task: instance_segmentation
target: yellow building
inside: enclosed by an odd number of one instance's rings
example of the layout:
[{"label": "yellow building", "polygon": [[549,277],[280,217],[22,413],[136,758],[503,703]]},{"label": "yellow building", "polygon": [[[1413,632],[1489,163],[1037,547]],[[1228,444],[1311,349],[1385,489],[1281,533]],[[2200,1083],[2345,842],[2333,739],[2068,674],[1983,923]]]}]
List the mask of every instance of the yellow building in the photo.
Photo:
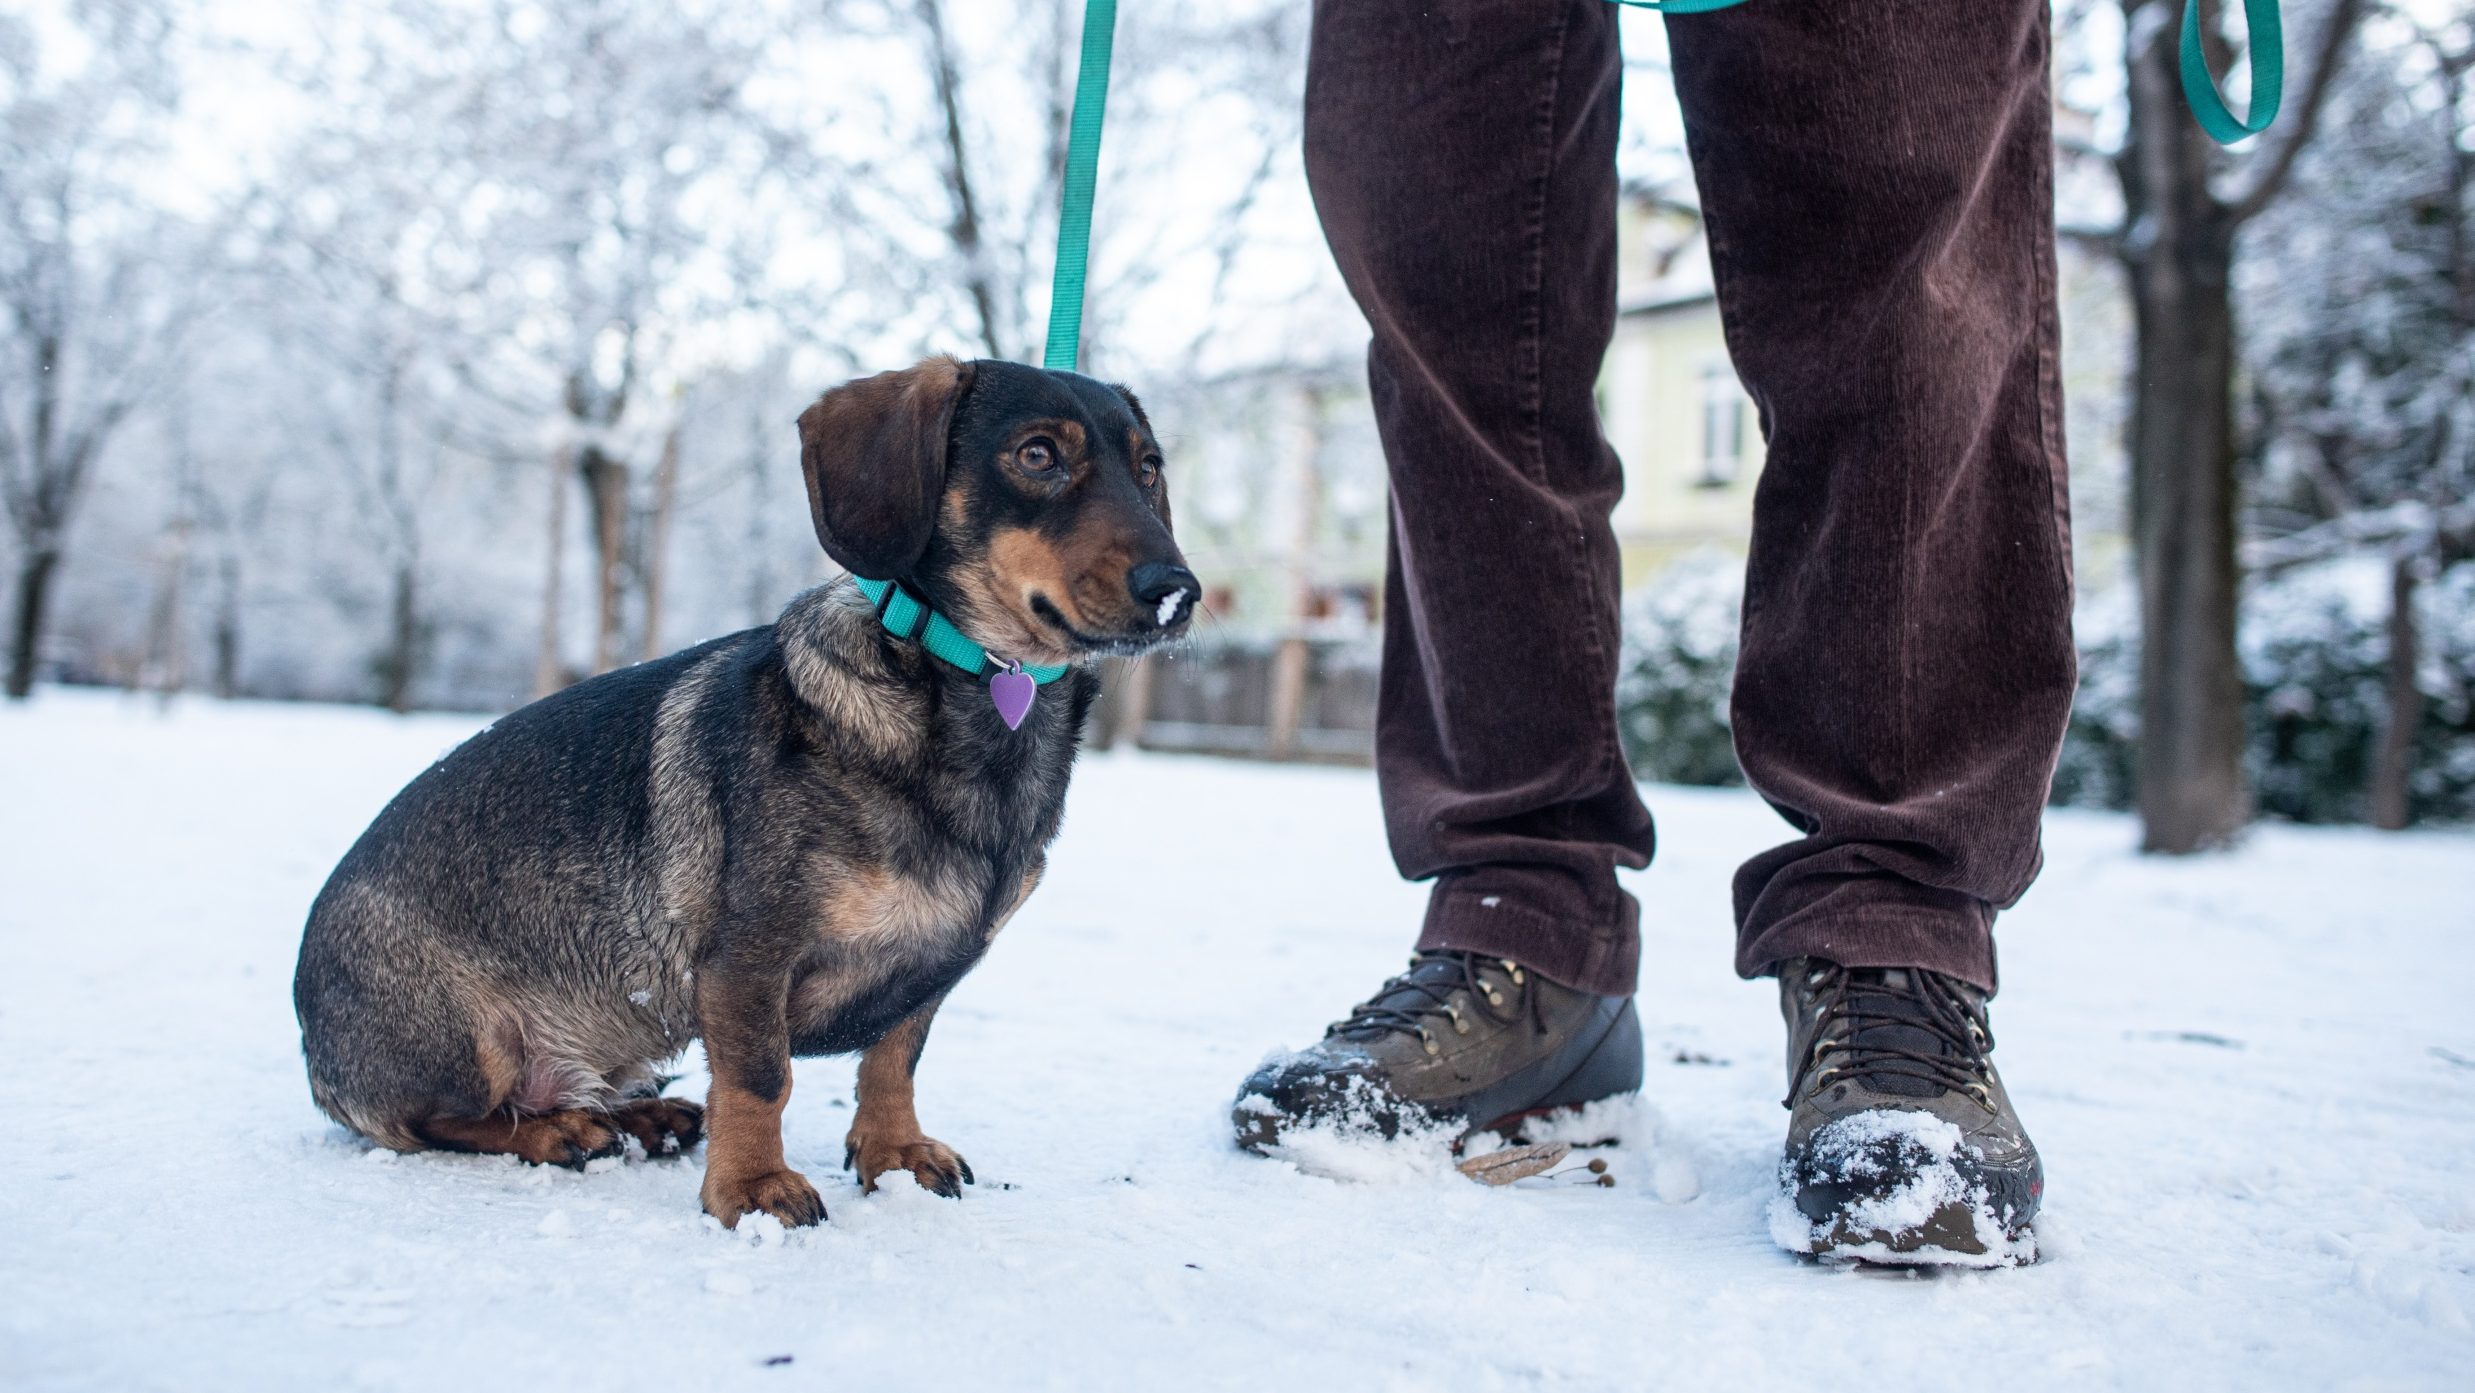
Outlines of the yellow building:
[{"label": "yellow building", "polygon": [[1625,493],[1614,514],[1626,589],[1645,581],[1685,554],[1714,546],[1742,553],[1749,539],[1753,488],[1764,458],[1755,409],[1740,386],[1727,354],[1698,215],[1690,206],[1649,195],[1626,199],[1619,222],[1619,316],[1598,387],[1603,429],[1625,465]]},{"label": "yellow building", "polygon": [[[1654,577],[1683,555],[1711,546],[1741,555],[1749,545],[1754,487],[1765,456],[1756,410],[1741,388],[1728,357],[1698,211],[1684,200],[1638,190],[1629,193],[1619,213],[1619,316],[1597,389],[1604,432],[1625,466],[1625,492],[1613,516],[1628,590]],[[2118,272],[2111,264],[2065,243],[2059,259],[2062,360],[2078,573],[2084,595],[2110,588],[2127,572],[2126,471],[2122,443],[2131,324]]]}]

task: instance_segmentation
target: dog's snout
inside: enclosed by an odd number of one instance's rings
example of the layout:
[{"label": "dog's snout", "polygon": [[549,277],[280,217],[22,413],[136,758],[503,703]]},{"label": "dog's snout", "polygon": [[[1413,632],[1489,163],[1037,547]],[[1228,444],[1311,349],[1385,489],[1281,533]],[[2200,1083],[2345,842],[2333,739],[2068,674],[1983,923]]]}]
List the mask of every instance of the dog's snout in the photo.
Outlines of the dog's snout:
[{"label": "dog's snout", "polygon": [[1158,625],[1165,628],[1186,618],[1200,594],[1200,584],[1192,572],[1181,564],[1152,560],[1136,566],[1129,571],[1128,586],[1134,599],[1151,610]]}]

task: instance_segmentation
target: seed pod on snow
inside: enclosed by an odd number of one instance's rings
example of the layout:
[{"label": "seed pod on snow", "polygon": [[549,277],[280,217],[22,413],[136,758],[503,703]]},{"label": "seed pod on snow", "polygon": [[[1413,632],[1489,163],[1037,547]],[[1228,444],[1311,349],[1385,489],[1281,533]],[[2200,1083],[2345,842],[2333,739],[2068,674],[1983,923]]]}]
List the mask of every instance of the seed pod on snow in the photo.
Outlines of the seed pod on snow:
[{"label": "seed pod on snow", "polygon": [[1516,1146],[1464,1160],[1458,1164],[1458,1169],[1469,1178],[1484,1184],[1500,1186],[1546,1171],[1563,1161],[1572,1149],[1570,1143],[1559,1141],[1540,1144]]}]

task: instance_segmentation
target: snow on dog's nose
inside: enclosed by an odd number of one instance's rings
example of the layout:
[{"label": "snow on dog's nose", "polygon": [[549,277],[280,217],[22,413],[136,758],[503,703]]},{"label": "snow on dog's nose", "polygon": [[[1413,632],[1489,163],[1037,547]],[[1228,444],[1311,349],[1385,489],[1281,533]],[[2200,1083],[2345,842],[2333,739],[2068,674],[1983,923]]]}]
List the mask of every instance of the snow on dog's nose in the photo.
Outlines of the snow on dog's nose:
[{"label": "snow on dog's nose", "polygon": [[1158,627],[1166,628],[1183,621],[1189,614],[1200,593],[1199,580],[1183,565],[1153,560],[1132,568],[1128,577],[1129,590],[1135,599],[1151,609]]}]

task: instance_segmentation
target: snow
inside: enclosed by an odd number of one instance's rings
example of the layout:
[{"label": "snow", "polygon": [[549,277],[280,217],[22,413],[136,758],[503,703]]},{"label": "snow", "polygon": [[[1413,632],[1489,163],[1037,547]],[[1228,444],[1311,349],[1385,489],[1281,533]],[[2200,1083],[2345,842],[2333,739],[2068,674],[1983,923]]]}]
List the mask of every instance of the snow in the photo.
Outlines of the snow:
[{"label": "snow", "polygon": [[493,1159],[375,1152],[320,1119],[305,1094],[287,988],[302,914],[331,864],[395,788],[479,721],[311,707],[176,705],[54,690],[0,712],[0,1022],[14,1129],[0,1156],[0,1384],[12,1389],[535,1388],[584,1380],[679,1388],[850,1387],[1785,1387],[1850,1384],[1885,1360],[1909,1388],[2220,1388],[2462,1388],[2475,1344],[2474,835],[2266,827],[2230,856],[2140,859],[2122,817],[2055,813],[2042,883],[2004,923],[1998,1057],[2049,1175],[2036,1266],[1908,1279],[1802,1263],[1774,1245],[1766,1218],[1785,1113],[1775,994],[1729,974],[1728,873],[1783,828],[1749,793],[1655,788],[1660,860],[1630,882],[1644,900],[1645,1094],[1556,1128],[1564,1140],[1613,1133],[1610,1189],[1552,1174],[1497,1188],[1470,1183],[1432,1151],[1363,1147],[1350,1182],[1233,1151],[1224,1110],[1266,1048],[1304,1044],[1404,960],[1422,895],[1392,879],[1371,779],[1360,772],[1103,754],[1084,765],[1046,882],[942,1013],[920,1072],[924,1124],[971,1160],[981,1183],[953,1203],[895,1176],[868,1198],[839,1169],[852,1063],[802,1060],[787,1117],[789,1155],[824,1191],[831,1222],[801,1233],[753,1219],[726,1234],[697,1213],[698,1160],[601,1162],[584,1175]]}]

